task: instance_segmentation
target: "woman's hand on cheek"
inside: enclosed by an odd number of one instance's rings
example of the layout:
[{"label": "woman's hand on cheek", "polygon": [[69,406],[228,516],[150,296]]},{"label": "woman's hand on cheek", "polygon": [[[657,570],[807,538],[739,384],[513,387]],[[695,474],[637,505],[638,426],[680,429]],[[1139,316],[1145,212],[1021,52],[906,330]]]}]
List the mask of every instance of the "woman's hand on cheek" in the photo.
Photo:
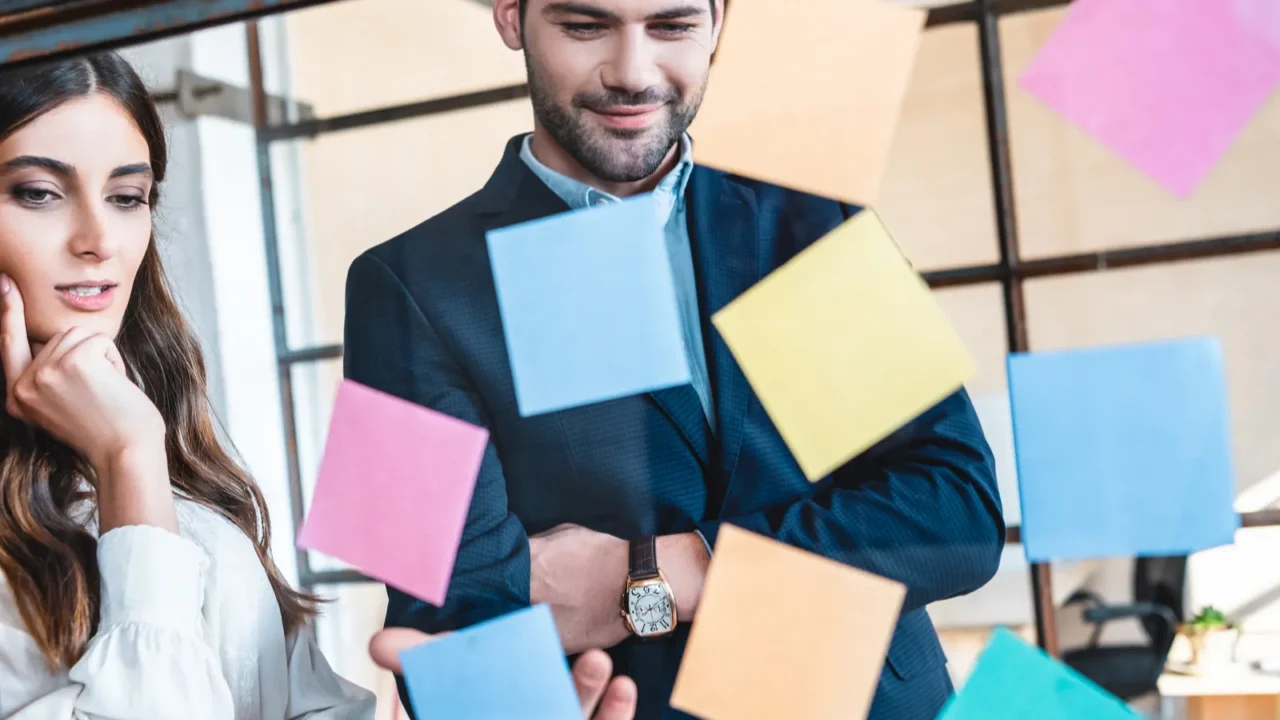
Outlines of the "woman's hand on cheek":
[{"label": "woman's hand on cheek", "polygon": [[124,363],[112,339],[75,326],[52,337],[34,356],[27,336],[23,302],[19,289],[8,277],[0,276],[0,297],[4,298],[0,319],[0,349],[7,386],[7,412],[40,427],[80,453],[94,468],[104,529],[111,512],[133,521],[147,522],[146,511],[140,519],[128,506],[158,510],[166,526],[172,507],[165,452],[165,426],[162,416],[146,394],[129,380]]}]

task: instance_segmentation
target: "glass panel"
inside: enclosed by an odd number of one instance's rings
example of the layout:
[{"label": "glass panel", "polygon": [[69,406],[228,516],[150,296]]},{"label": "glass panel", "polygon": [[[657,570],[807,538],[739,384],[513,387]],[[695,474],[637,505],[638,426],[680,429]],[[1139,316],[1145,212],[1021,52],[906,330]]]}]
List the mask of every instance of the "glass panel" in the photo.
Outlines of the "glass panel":
[{"label": "glass panel", "polygon": [[351,261],[366,249],[390,239],[442,211],[480,189],[498,164],[508,138],[531,129],[531,112],[527,99],[323,136],[311,141],[300,141],[304,209],[293,221],[305,224],[313,291],[309,295],[315,319],[315,344],[341,343],[345,298],[345,280]]},{"label": "glass panel", "polygon": [[[977,363],[978,372],[966,385],[977,410],[988,440],[997,456],[997,472],[1007,523],[1016,524],[1018,518],[1012,442],[1005,377],[1006,337],[1001,286],[996,283],[938,290],[933,293]],[[948,669],[956,685],[963,682],[989,638],[993,626],[1006,626],[1034,642],[1034,613],[1031,595],[1031,576],[1020,545],[1010,545],[1005,549],[999,570],[990,583],[972,594],[935,603],[928,608],[948,658]],[[1076,579],[1063,576],[1062,587],[1072,587]]]},{"label": "glass panel", "polygon": [[355,583],[317,586],[315,592],[328,601],[321,606],[321,613],[316,622],[317,639],[323,653],[335,671],[344,678],[376,693],[377,705],[375,720],[402,720],[408,717],[399,705],[394,675],[375,666],[368,654],[368,644],[374,633],[382,628],[387,601],[385,585],[378,583]]},{"label": "glass panel", "polygon": [[476,0],[363,0],[329,4],[286,14],[292,92],[299,101],[311,104],[320,117],[521,83],[526,80],[522,53],[510,51],[497,36],[490,9]]},{"label": "glass panel", "polygon": [[[342,379],[341,359],[295,364],[291,370],[298,441],[297,446],[305,507],[309,507],[323,453],[330,418],[338,386]],[[309,552],[311,571],[349,569],[348,565],[318,552]]]},{"label": "glass panel", "polygon": [[1191,197],[1182,201],[1019,87],[1018,79],[1066,12],[1062,8],[1004,16],[1000,21],[1022,257],[1033,258],[1271,230],[1280,227],[1280,202],[1276,202],[1276,188],[1280,186],[1280,93],[1270,98]]},{"label": "glass panel", "polygon": [[976,25],[965,23],[932,28],[924,33],[896,135],[877,208],[906,255],[919,270],[987,264],[999,261],[988,156]]},{"label": "glass panel", "polygon": [[1007,352],[1007,336],[1004,324],[1003,297],[1000,284],[991,283],[980,285],[939,289],[933,293],[941,308],[956,328],[961,339],[975,359],[978,369],[976,375],[965,385],[972,394],[1004,393],[1006,388],[1005,359]]}]

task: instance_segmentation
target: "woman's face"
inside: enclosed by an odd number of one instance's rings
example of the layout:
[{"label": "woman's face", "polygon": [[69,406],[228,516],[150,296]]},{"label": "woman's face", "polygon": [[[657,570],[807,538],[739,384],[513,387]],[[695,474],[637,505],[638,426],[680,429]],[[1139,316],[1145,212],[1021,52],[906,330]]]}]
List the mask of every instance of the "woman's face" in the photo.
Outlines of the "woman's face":
[{"label": "woman's face", "polygon": [[152,220],[148,203],[152,182],[148,144],[124,107],[108,95],[96,94],[59,105],[0,142],[0,271],[8,274],[23,296],[28,332],[33,342],[42,343],[73,326],[114,337],[119,330],[138,269],[150,241]]}]

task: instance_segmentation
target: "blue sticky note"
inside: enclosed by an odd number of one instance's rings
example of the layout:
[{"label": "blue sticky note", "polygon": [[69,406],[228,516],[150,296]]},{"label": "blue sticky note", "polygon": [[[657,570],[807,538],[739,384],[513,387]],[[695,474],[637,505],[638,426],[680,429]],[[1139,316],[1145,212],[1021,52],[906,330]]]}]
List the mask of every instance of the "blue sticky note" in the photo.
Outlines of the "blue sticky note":
[{"label": "blue sticky note", "polygon": [[520,415],[529,416],[683,384],[690,380],[671,266],[665,244],[660,206],[650,193],[628,200],[515,225],[487,233],[489,253]]},{"label": "blue sticky note", "polygon": [[583,714],[552,615],[547,605],[537,605],[444,636],[434,641],[402,652],[400,657],[410,698],[416,717],[428,720],[443,718],[450,720],[505,720],[515,718],[534,720],[582,720]]},{"label": "blue sticky note", "polygon": [[1179,555],[1232,542],[1239,520],[1233,509],[1234,486],[1222,351],[1217,338],[1199,338],[1009,356],[1008,371],[1022,517],[1022,538],[1028,560],[1077,559],[1138,555]]},{"label": "blue sticky note", "polygon": [[1135,720],[1141,717],[1118,699],[1068,667],[1058,662],[1003,628],[998,628],[960,691],[950,699],[939,716],[939,720],[1023,720],[1030,717],[1039,720]]}]

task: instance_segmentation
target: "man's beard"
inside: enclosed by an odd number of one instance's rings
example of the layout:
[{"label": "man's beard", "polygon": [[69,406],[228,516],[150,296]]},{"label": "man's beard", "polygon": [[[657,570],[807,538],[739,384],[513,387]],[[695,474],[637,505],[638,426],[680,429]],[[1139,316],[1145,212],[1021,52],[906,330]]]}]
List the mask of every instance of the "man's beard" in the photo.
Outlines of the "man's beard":
[{"label": "man's beard", "polygon": [[[676,88],[652,88],[637,94],[606,92],[592,95],[582,94],[575,96],[567,109],[557,103],[554,87],[538,71],[526,54],[531,99],[536,119],[566,152],[595,177],[611,183],[636,182],[649,177],[658,170],[673,146],[677,144],[695,117],[702,98],[702,89],[687,102],[681,102]],[[593,127],[584,122],[582,114],[593,108],[652,105],[663,102],[662,121],[643,129],[629,129]]]}]

